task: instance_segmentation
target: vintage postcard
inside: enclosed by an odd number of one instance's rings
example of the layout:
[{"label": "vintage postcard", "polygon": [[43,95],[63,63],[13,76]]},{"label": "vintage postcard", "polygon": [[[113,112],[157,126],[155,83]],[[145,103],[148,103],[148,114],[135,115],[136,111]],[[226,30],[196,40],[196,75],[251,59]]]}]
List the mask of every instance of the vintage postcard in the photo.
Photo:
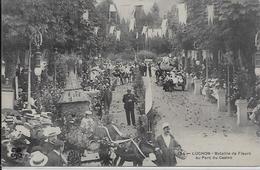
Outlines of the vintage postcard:
[{"label": "vintage postcard", "polygon": [[135,167],[221,167],[225,166],[242,167],[260,167],[260,0],[254,0],[2,0],[1,104],[1,164],[2,168],[15,167]]}]

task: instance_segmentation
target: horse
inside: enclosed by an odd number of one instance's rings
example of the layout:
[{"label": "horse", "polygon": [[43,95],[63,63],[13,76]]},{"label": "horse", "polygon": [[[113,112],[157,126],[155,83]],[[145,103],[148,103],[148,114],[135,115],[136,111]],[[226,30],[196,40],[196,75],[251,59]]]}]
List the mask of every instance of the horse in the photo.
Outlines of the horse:
[{"label": "horse", "polygon": [[121,158],[119,162],[118,166],[123,166],[123,165],[125,161],[132,162],[133,162],[133,166],[142,166],[143,164],[144,159],[148,157],[150,153],[154,153],[156,157],[156,160],[153,161],[157,166],[160,165],[160,153],[157,152],[156,153],[154,144],[153,144],[149,142],[146,139],[142,138],[141,140],[138,138],[136,138],[129,141],[125,144],[121,144],[121,146],[118,146],[115,151],[116,157],[114,160],[113,165],[117,165],[117,162],[119,158]]},{"label": "horse", "polygon": [[[110,147],[109,152],[114,152],[116,156],[114,160],[113,161],[113,165],[116,166],[119,159],[120,158],[121,158],[119,162],[118,166],[122,166],[123,165],[125,161],[133,162],[133,166],[142,166],[143,162],[144,159],[149,156],[150,153],[154,153],[156,156],[157,160],[153,162],[157,165],[158,165],[160,161],[159,161],[160,156],[158,156],[157,157],[158,153],[156,153],[154,144],[150,142],[144,138],[140,138],[138,137],[131,139],[133,138],[122,137],[122,136],[115,127],[114,125],[110,124],[107,125],[103,126],[99,126],[94,133],[100,138],[102,139],[107,138],[113,144]],[[102,159],[109,159],[107,154],[106,156],[102,156]]]}]

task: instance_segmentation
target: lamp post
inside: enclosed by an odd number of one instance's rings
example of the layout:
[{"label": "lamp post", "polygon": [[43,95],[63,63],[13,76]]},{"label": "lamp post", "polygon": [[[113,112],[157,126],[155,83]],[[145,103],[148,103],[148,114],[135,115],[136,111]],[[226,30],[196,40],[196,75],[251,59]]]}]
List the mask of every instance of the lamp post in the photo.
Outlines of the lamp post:
[{"label": "lamp post", "polygon": [[56,61],[58,53],[58,49],[56,48],[55,47],[54,61],[54,87],[56,90]]},{"label": "lamp post", "polygon": [[38,78],[38,80],[40,80],[41,70],[42,72],[40,63],[41,61],[41,52],[39,51],[40,47],[42,44],[42,35],[39,30],[38,30],[31,35],[29,45],[29,57],[28,79],[28,104],[27,108],[30,109],[31,109],[31,103],[30,105],[31,97],[31,67],[32,49],[32,44],[33,42],[35,46],[36,44],[37,50],[36,54],[35,52],[36,62],[35,68],[34,70],[35,74]]}]

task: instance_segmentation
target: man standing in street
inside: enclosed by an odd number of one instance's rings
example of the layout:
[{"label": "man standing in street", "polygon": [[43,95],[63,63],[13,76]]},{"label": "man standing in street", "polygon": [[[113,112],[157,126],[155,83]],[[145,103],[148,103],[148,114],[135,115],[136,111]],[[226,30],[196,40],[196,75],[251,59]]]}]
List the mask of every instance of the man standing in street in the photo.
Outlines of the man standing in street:
[{"label": "man standing in street", "polygon": [[151,63],[149,63],[148,66],[149,77],[152,77],[152,72],[151,68],[151,66],[152,68]]},{"label": "man standing in street", "polygon": [[156,150],[160,150],[162,160],[161,161],[162,166],[176,166],[177,162],[176,157],[176,150],[180,148],[182,148],[181,147],[174,138],[172,134],[170,132],[170,127],[169,123],[166,122],[162,124],[163,134],[157,137],[157,138],[156,142],[157,146]]},{"label": "man standing in street", "polygon": [[137,125],[135,123],[134,105],[136,101],[136,99],[134,95],[135,94],[132,94],[130,89],[128,89],[127,92],[128,93],[124,95],[123,98],[124,107],[126,112],[126,117],[128,126],[132,125],[131,124],[131,120],[132,120],[132,124],[133,126]]},{"label": "man standing in street", "polygon": [[110,84],[106,84],[106,88],[105,86],[103,97],[104,105],[105,114],[109,114],[111,102],[112,102],[112,91],[109,85]]}]

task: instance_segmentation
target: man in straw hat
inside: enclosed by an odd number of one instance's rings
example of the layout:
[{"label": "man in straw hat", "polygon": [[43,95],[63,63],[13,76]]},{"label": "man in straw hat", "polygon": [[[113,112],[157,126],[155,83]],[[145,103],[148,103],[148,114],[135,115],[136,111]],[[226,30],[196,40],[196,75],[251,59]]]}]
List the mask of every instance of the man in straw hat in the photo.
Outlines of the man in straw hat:
[{"label": "man in straw hat", "polygon": [[163,132],[164,133],[158,136],[156,142],[157,146],[156,150],[158,151],[158,149],[161,153],[162,163],[161,161],[162,166],[176,166],[177,162],[175,155],[175,152],[176,148],[180,148],[180,146],[173,136],[170,132],[170,125],[168,122],[164,122],[162,125]]},{"label": "man in straw hat", "polygon": [[54,144],[58,138],[57,136],[61,133],[61,131],[59,127],[48,127],[44,129],[44,134],[47,138],[47,140],[42,146],[44,155],[45,154],[47,154],[53,150],[54,146]]}]

